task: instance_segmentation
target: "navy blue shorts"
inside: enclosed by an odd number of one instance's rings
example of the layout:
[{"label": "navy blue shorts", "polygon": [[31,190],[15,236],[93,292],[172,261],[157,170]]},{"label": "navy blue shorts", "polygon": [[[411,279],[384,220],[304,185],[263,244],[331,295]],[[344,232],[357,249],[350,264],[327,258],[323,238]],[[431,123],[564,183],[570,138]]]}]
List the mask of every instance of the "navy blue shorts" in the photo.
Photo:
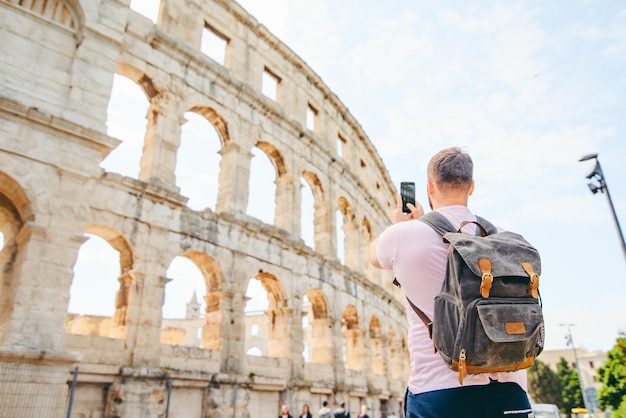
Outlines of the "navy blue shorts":
[{"label": "navy blue shorts", "polygon": [[530,418],[534,416],[526,393],[518,384],[509,382],[503,383],[493,381],[486,385],[463,386],[463,387],[414,394],[407,390],[406,409],[406,418],[494,418],[498,417],[511,418]]}]

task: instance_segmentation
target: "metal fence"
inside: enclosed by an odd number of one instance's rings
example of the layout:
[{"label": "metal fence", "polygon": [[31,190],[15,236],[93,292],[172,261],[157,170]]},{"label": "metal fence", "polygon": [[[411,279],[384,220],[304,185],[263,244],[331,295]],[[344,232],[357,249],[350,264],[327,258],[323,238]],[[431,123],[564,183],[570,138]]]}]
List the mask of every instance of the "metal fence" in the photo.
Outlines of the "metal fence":
[{"label": "metal fence", "polygon": [[[108,409],[115,400],[110,398],[111,382],[93,381],[80,381],[78,366],[71,370],[62,365],[46,367],[36,364],[4,362],[0,362],[0,418],[118,418],[116,414]],[[166,384],[167,394],[165,408],[165,418],[169,418],[169,410],[172,387],[171,381],[167,380]]]}]

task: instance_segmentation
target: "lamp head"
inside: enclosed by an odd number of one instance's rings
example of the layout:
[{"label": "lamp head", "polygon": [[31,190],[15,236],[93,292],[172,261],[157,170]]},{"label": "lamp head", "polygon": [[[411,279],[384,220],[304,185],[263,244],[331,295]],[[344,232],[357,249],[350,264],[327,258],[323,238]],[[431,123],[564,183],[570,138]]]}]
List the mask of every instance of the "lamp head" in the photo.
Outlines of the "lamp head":
[{"label": "lamp head", "polygon": [[586,161],[592,159],[597,159],[598,155],[597,153],[591,153],[593,154],[588,154],[579,159],[579,162]]},{"label": "lamp head", "polygon": [[602,171],[600,167],[599,162],[596,161],[596,164],[592,172],[585,177],[588,179],[590,179],[594,177],[595,176],[599,176],[597,177],[602,178],[603,176]]},{"label": "lamp head", "polygon": [[594,184],[593,183],[589,183],[588,186],[592,194],[596,194],[598,191],[602,192],[602,187]]}]

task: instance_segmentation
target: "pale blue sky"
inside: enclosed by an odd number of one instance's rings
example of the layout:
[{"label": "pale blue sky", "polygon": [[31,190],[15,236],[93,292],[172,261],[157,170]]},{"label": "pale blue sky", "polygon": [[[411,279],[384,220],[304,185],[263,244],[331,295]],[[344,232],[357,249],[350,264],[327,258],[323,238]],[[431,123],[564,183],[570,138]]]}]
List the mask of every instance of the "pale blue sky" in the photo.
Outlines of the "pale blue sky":
[{"label": "pale blue sky", "polygon": [[475,212],[506,228],[522,234],[541,251],[543,266],[541,287],[547,331],[546,349],[566,348],[563,323],[571,323],[575,344],[591,350],[612,348],[619,330],[626,331],[626,261],[605,194],[591,195],[585,177],[593,168],[593,162],[579,163],[578,159],[588,153],[598,153],[620,222],[626,223],[626,5],[620,1],[575,0],[567,2],[520,1],[431,2],[407,0],[382,2],[347,0],[341,1],[243,0],[238,2],[309,64],[354,115],[382,157],[395,184],[407,179],[417,182],[418,198],[424,204],[425,165],[432,154],[443,147],[462,146],[472,154],[475,164],[476,192],[469,205]]}]

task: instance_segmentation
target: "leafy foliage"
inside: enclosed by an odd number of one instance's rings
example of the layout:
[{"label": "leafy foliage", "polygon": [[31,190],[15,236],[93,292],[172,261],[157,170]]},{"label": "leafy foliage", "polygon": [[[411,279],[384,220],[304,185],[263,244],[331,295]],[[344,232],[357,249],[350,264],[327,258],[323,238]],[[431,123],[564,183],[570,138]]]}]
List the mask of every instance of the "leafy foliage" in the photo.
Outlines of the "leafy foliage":
[{"label": "leafy foliage", "polygon": [[557,366],[557,372],[560,382],[563,401],[561,411],[569,415],[572,408],[583,408],[584,404],[580,384],[579,377],[577,371],[569,366],[568,362],[562,356]]},{"label": "leafy foliage", "polygon": [[528,370],[528,383],[529,393],[534,402],[541,403],[555,404],[561,408],[563,405],[563,399],[561,391],[561,386],[559,376],[551,368],[537,359],[532,366]]},{"label": "leafy foliage", "polygon": [[626,394],[626,376],[625,372],[626,364],[626,338],[618,338],[614,347],[607,355],[607,360],[597,371],[598,380],[602,385],[598,393],[599,407],[604,410],[609,407],[615,410],[622,409],[626,411],[626,402],[624,402]]},{"label": "leafy foliage", "polygon": [[611,414],[611,418],[626,418],[626,396],[622,398],[622,400],[619,409],[615,411]]}]

